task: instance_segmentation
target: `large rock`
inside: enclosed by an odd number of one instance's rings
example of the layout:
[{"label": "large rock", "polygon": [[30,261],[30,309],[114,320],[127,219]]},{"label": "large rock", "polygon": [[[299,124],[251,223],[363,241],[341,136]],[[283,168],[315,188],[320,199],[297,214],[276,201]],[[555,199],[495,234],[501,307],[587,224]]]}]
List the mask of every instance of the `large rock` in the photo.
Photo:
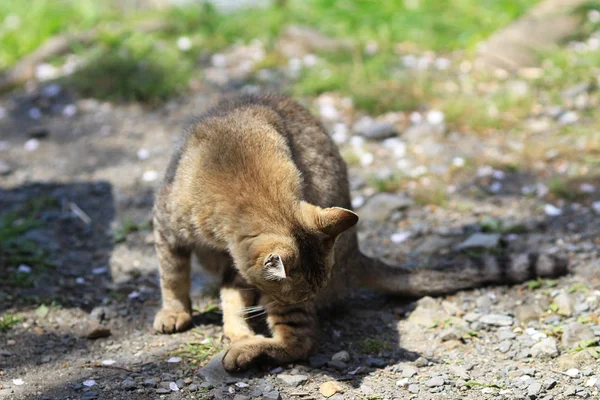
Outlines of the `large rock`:
[{"label": "large rock", "polygon": [[361,208],[358,213],[361,219],[380,222],[387,220],[394,211],[408,208],[413,204],[412,200],[406,197],[387,193],[380,193],[369,198],[365,205]]},{"label": "large rock", "polygon": [[585,341],[595,339],[595,336],[593,330],[587,326],[577,322],[570,322],[564,329],[562,337],[562,343],[563,347],[569,349],[577,346],[580,341]]}]

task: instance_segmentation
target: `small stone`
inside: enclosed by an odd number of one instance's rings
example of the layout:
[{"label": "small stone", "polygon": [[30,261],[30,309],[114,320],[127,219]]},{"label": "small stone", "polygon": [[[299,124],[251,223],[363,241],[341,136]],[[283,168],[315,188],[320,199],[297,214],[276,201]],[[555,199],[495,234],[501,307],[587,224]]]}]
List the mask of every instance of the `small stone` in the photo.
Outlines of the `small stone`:
[{"label": "small stone", "polygon": [[386,366],[387,364],[384,359],[372,357],[368,357],[366,361],[367,365],[371,366],[372,367],[376,367],[378,368]]},{"label": "small stone", "polygon": [[455,304],[449,301],[442,301],[441,305],[444,311],[448,314],[452,316],[457,316],[460,312],[460,311],[459,307]]},{"label": "small stone", "polygon": [[545,214],[552,217],[559,216],[562,214],[562,210],[559,208],[551,204],[547,204],[544,206],[544,210]]},{"label": "small stone", "polygon": [[166,388],[157,388],[155,391],[155,393],[160,394],[167,394],[171,393],[171,390]]},{"label": "small stone", "polygon": [[417,394],[419,393],[419,388],[418,384],[411,384],[408,386],[408,390],[410,393]]},{"label": "small stone", "polygon": [[359,388],[363,395],[368,396],[366,397],[374,395],[375,392],[374,391],[371,387],[363,383]]},{"label": "small stone", "polygon": [[518,306],[515,310],[515,315],[516,319],[520,322],[520,324],[526,325],[529,321],[538,321],[540,314],[539,309],[531,305],[527,304],[523,304]]},{"label": "small stone", "polygon": [[511,326],[513,323],[513,318],[509,316],[500,314],[488,314],[482,316],[478,321],[484,324],[494,326]]},{"label": "small stone", "polygon": [[332,396],[337,393],[343,393],[343,387],[339,385],[340,384],[335,381],[329,381],[320,385],[319,390],[319,391],[324,397],[328,398]]},{"label": "small stone", "polygon": [[188,389],[190,392],[194,392],[198,390],[198,386],[196,384],[193,384],[189,385]]},{"label": "small stone", "polygon": [[300,385],[308,380],[308,376],[306,375],[294,375],[284,374],[280,374],[276,376],[278,377],[277,378],[284,383],[289,386],[295,387]]},{"label": "small stone", "polygon": [[392,213],[397,210],[402,210],[410,207],[413,203],[413,201],[406,197],[401,196],[388,193],[378,193],[367,200],[366,204],[361,209],[361,217],[366,220],[382,222],[387,220]]},{"label": "small stone", "polygon": [[463,250],[477,248],[494,248],[498,246],[500,239],[500,234],[491,234],[477,233],[472,235],[466,240],[456,246],[456,250]]},{"label": "small stone", "polygon": [[429,365],[429,361],[425,358],[424,357],[420,357],[415,360],[415,365],[420,368],[425,367],[426,367]]},{"label": "small stone", "polygon": [[461,333],[455,328],[451,327],[446,329],[441,332],[439,336],[442,341],[456,340],[460,340],[462,337]]},{"label": "small stone", "polygon": [[510,349],[512,345],[512,344],[510,341],[506,340],[502,342],[501,342],[498,347],[498,350],[503,353],[507,353]]},{"label": "small stone", "polygon": [[317,355],[309,358],[309,366],[312,368],[320,368],[324,366],[328,363],[329,359],[325,356],[321,355]]},{"label": "small stone", "polygon": [[517,335],[513,332],[507,329],[502,329],[504,330],[499,330],[498,335],[499,339],[502,340],[511,340],[515,338],[516,338]]},{"label": "small stone", "polygon": [[562,339],[562,343],[563,347],[569,349],[577,346],[580,341],[589,340],[595,339],[595,335],[593,330],[587,326],[577,322],[570,322],[564,329]]},{"label": "small stone", "polygon": [[179,389],[181,389],[185,387],[186,385],[185,381],[183,379],[179,379],[175,382]]},{"label": "small stone", "polygon": [[551,338],[547,338],[534,345],[531,349],[531,353],[532,357],[540,359],[558,357],[559,353],[555,339]]},{"label": "small stone", "polygon": [[343,350],[341,351],[336,353],[332,356],[331,360],[334,361],[340,361],[346,363],[350,361],[350,355],[347,351]]},{"label": "small stone", "polygon": [[338,369],[336,370],[342,371],[347,368],[347,364],[343,362],[339,361],[329,361],[328,363],[327,361],[327,366],[331,368]]},{"label": "small stone", "polygon": [[398,135],[394,124],[390,122],[386,121],[377,121],[370,117],[363,117],[356,122],[353,127],[354,131],[359,135],[372,140],[381,140]]},{"label": "small stone", "polygon": [[481,318],[482,314],[478,313],[471,312],[464,315],[463,318],[465,321],[471,323],[477,321]]},{"label": "small stone", "polygon": [[542,387],[540,383],[536,381],[533,381],[528,387],[528,395],[530,399],[534,399],[538,396],[542,389]]},{"label": "small stone", "polygon": [[576,391],[576,388],[573,386],[567,386],[562,394],[566,397],[570,396],[575,395]]},{"label": "small stone", "polygon": [[576,368],[570,368],[572,369],[568,369],[565,373],[566,375],[571,377],[572,378],[577,378],[580,374],[580,370]]},{"label": "small stone", "polygon": [[405,366],[402,371],[402,377],[405,378],[410,378],[418,374],[418,369],[414,367],[410,366]]},{"label": "small stone", "polygon": [[556,380],[552,378],[549,378],[544,381],[544,387],[546,390],[550,390],[554,388],[556,386],[557,382]]},{"label": "small stone", "polygon": [[152,388],[156,387],[158,382],[157,381],[155,378],[148,378],[143,381],[143,386]]},{"label": "small stone", "polygon": [[279,392],[276,390],[274,390],[267,393],[263,393],[263,397],[261,397],[265,400],[281,400],[281,396]]},{"label": "small stone", "polygon": [[464,380],[469,380],[470,377],[468,373],[465,368],[459,365],[453,364],[452,363],[449,367],[449,371],[455,376]]},{"label": "small stone", "polygon": [[137,388],[137,384],[136,383],[133,379],[129,378],[128,378],[121,382],[121,387],[126,390],[133,390]]},{"label": "small stone", "polygon": [[397,387],[401,387],[403,388],[407,386],[409,382],[410,381],[406,378],[404,378],[395,382]]},{"label": "small stone", "polygon": [[565,292],[561,292],[553,299],[556,304],[558,309],[557,310],[558,314],[569,316],[573,315],[574,309],[574,305],[571,296]]},{"label": "small stone", "polygon": [[430,379],[425,383],[430,388],[442,386],[444,385],[444,380],[442,377],[438,376]]},{"label": "small stone", "polygon": [[93,400],[97,399],[98,395],[98,393],[97,392],[89,391],[88,392],[84,392],[82,395],[81,400]]}]

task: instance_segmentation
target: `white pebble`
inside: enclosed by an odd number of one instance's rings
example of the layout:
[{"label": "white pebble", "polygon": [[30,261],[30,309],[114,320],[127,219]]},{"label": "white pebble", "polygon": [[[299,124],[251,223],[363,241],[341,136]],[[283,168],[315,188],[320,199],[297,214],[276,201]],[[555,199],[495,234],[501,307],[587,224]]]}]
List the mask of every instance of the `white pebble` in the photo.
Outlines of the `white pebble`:
[{"label": "white pebble", "polygon": [[62,89],[60,85],[56,84],[51,84],[46,86],[41,90],[41,94],[45,97],[51,98],[56,96],[60,93]]},{"label": "white pebble", "polygon": [[339,113],[338,111],[333,105],[329,104],[324,104],[319,107],[319,112],[322,117],[326,119],[333,120],[337,119],[339,117]]},{"label": "white pebble", "polygon": [[592,203],[592,208],[594,211],[596,213],[600,215],[600,201],[596,201]]},{"label": "white pebble", "polygon": [[399,387],[404,387],[408,386],[409,380],[408,378],[406,378],[396,381],[396,386]]},{"label": "white pebble", "polygon": [[407,151],[407,147],[405,143],[401,140],[397,138],[386,138],[382,143],[384,147],[393,151],[394,155],[396,158],[400,158],[405,156]]},{"label": "white pebble", "polygon": [[460,157],[454,157],[452,161],[453,166],[457,167],[459,168],[464,166],[466,162],[464,158]]},{"label": "white pebble", "polygon": [[158,177],[158,173],[156,171],[150,170],[148,171],[146,171],[143,173],[142,180],[146,182],[151,182],[155,181]]},{"label": "white pebble", "polygon": [[185,52],[190,50],[192,46],[192,42],[189,37],[185,36],[184,36],[177,38],[177,45],[178,49]]},{"label": "white pebble", "polygon": [[395,233],[390,236],[390,240],[394,243],[398,244],[403,242],[407,240],[411,235],[413,233],[406,231],[404,232],[399,232]]},{"label": "white pebble", "polygon": [[145,160],[149,158],[150,154],[148,150],[144,148],[137,150],[137,158],[140,160]]},{"label": "white pebble", "polygon": [[80,284],[85,284],[85,279],[83,277],[80,277],[76,278],[76,283],[82,285]]},{"label": "white pebble", "polygon": [[31,273],[31,267],[23,264],[20,264],[18,268],[18,272],[24,273],[28,274]]},{"label": "white pebble", "polygon": [[170,387],[171,391],[179,391],[179,388],[175,382],[170,382],[169,385],[169,389]]},{"label": "white pebble", "polygon": [[205,345],[207,344],[211,344],[212,343],[210,338],[206,338],[204,339],[199,343]]},{"label": "white pebble", "polygon": [[595,192],[595,186],[587,183],[583,183],[579,186],[579,190],[582,192],[587,193],[591,193]]},{"label": "white pebble", "polygon": [[362,147],[364,144],[365,140],[363,137],[359,136],[352,136],[350,139],[350,143],[354,149],[358,150],[362,149]]},{"label": "white pebble", "polygon": [[579,376],[580,372],[579,370],[575,368],[571,368],[566,371],[565,374],[573,378],[575,378]]},{"label": "white pebble", "polygon": [[25,382],[21,379],[13,379],[12,381],[14,385],[15,385],[19,386],[24,385]]},{"label": "white pebble", "polygon": [[46,63],[42,63],[37,65],[35,69],[35,75],[36,79],[40,81],[44,81],[52,79],[58,77],[58,69],[50,64]]},{"label": "white pebble", "polygon": [[335,142],[339,144],[344,143],[347,141],[348,135],[348,129],[346,125],[342,123],[337,123],[333,125],[332,133],[332,137]]},{"label": "white pebble", "polygon": [[422,122],[423,118],[421,114],[417,112],[412,112],[409,117],[411,122],[412,123],[416,125]]},{"label": "white pebble", "polygon": [[96,381],[92,379],[88,380],[87,380],[82,383],[83,385],[87,387],[91,387],[95,385],[96,385]]},{"label": "white pebble", "polygon": [[579,118],[578,114],[572,111],[568,111],[560,116],[558,119],[558,122],[563,125],[567,125],[572,124],[578,121],[580,119]]},{"label": "white pebble", "polygon": [[591,387],[596,386],[597,381],[598,383],[598,378],[594,377],[590,378],[589,379],[586,383],[587,388],[588,387]]},{"label": "white pebble", "polygon": [[211,62],[214,67],[226,67],[227,65],[227,59],[225,55],[219,53],[215,53],[211,58]]},{"label": "white pebble", "polygon": [[97,275],[103,274],[107,272],[108,271],[106,267],[97,267],[93,269],[92,270],[92,274]]},{"label": "white pebble", "polygon": [[445,70],[449,68],[450,66],[450,60],[449,60],[446,58],[437,58],[434,63],[436,68],[439,70]]},{"label": "white pebble", "polygon": [[438,125],[442,123],[444,121],[445,117],[444,113],[440,111],[434,110],[428,112],[426,118],[428,123],[432,125]]},{"label": "white pebble", "polygon": [[62,115],[66,117],[73,117],[77,112],[77,107],[73,104],[69,104],[64,107],[62,111]]},{"label": "white pebble", "polygon": [[493,178],[494,178],[498,180],[502,180],[505,178],[505,174],[504,171],[500,170],[494,170],[492,174]]},{"label": "white pebble", "polygon": [[248,384],[244,382],[238,382],[234,385],[240,388],[244,388],[249,387],[249,384]]},{"label": "white pebble", "polygon": [[501,191],[502,187],[502,183],[500,182],[494,181],[489,187],[490,192],[494,193],[498,193]]},{"label": "white pebble", "polygon": [[366,152],[360,156],[360,163],[362,166],[366,166],[371,165],[374,161],[374,155],[371,153]]},{"label": "white pebble", "polygon": [[172,357],[167,360],[168,363],[178,363],[182,361],[181,357]]},{"label": "white pebble", "polygon": [[116,361],[111,359],[106,359],[108,360],[103,360],[102,363],[104,365],[113,365],[117,362]]},{"label": "white pebble", "polygon": [[365,198],[362,196],[358,196],[352,199],[352,207],[356,209],[356,208],[360,208],[365,202]]},{"label": "white pebble", "polygon": [[477,173],[477,177],[485,177],[490,176],[493,174],[494,170],[491,166],[482,166],[478,168]]},{"label": "white pebble", "polygon": [[140,293],[136,291],[132,291],[128,296],[129,299],[134,299],[140,297]]},{"label": "white pebble", "polygon": [[316,55],[312,54],[308,54],[304,56],[302,60],[304,65],[308,67],[311,67],[316,65],[318,61],[318,59]]},{"label": "white pebble", "polygon": [[41,110],[39,108],[35,107],[32,108],[28,110],[28,115],[30,119],[36,120],[40,119],[42,116]]},{"label": "white pebble", "polygon": [[562,214],[562,210],[559,208],[551,204],[547,204],[544,206],[544,210],[547,216],[558,216]]},{"label": "white pebble", "polygon": [[29,152],[32,152],[38,149],[40,145],[40,141],[37,139],[28,139],[24,144],[24,149]]}]

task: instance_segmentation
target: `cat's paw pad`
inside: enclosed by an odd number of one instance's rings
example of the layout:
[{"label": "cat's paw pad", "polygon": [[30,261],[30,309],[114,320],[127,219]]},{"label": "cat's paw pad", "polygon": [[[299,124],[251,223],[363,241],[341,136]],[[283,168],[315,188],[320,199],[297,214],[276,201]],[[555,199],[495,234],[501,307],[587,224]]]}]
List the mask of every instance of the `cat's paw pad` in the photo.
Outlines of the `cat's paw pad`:
[{"label": "cat's paw pad", "polygon": [[222,362],[225,369],[229,372],[237,372],[246,370],[260,358],[266,354],[265,349],[266,342],[264,338],[256,336],[249,338],[240,340],[232,343],[228,351],[223,358]]},{"label": "cat's paw pad", "polygon": [[171,333],[184,331],[191,326],[192,318],[190,313],[182,311],[177,311],[166,309],[164,309],[159,311],[155,317],[153,326],[155,330],[164,333]]}]

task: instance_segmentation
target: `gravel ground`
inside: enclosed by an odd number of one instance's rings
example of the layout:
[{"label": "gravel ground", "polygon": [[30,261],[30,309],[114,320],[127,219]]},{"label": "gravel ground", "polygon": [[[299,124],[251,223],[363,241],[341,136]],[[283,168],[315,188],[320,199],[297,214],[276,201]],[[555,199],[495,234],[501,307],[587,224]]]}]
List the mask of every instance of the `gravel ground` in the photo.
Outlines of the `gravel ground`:
[{"label": "gravel ground", "polygon": [[[30,286],[0,281],[0,313],[15,313],[21,321],[0,333],[0,399],[250,399],[479,399],[483,398],[526,399],[598,398],[600,387],[598,360],[599,318],[600,180],[591,178],[581,183],[587,197],[576,203],[552,199],[545,184],[544,168],[556,161],[542,161],[542,167],[522,170],[496,167],[489,160],[510,158],[520,153],[510,138],[446,131],[443,114],[432,110],[421,113],[366,116],[355,111],[348,99],[324,94],[308,105],[320,115],[345,154],[352,153],[350,172],[354,203],[362,220],[359,229],[363,251],[396,262],[423,264],[447,255],[454,247],[563,250],[570,254],[572,273],[555,281],[536,281],[511,287],[480,288],[441,298],[395,299],[360,291],[341,307],[323,313],[320,352],[307,362],[283,367],[267,366],[240,376],[227,375],[221,368],[218,354],[225,346],[214,283],[195,266],[194,291],[195,327],[187,332],[169,336],[154,334],[150,323],[159,306],[157,265],[148,223],[154,188],[168,161],[171,144],[184,126],[216,99],[231,77],[237,84],[248,77],[235,70],[212,69],[206,75],[216,77],[220,87],[207,85],[189,96],[150,110],[138,105],[116,105],[78,97],[59,85],[35,84],[0,98],[0,215],[35,201],[41,204],[37,219],[43,223],[23,234],[45,251],[50,267],[15,266],[1,273],[30,277]],[[384,193],[381,182],[393,183],[398,171],[412,183],[393,193]],[[543,112],[531,123],[562,124],[561,116],[577,110],[564,109],[551,120]],[[434,194],[431,201],[420,199],[423,188]],[[435,190],[441,190],[447,200],[435,201]],[[263,86],[245,85],[241,90],[256,91]],[[231,50],[237,57],[253,48]],[[262,73],[263,79],[279,79],[276,74]],[[543,131],[535,140],[546,141]],[[433,181],[445,184],[432,189]]]}]

